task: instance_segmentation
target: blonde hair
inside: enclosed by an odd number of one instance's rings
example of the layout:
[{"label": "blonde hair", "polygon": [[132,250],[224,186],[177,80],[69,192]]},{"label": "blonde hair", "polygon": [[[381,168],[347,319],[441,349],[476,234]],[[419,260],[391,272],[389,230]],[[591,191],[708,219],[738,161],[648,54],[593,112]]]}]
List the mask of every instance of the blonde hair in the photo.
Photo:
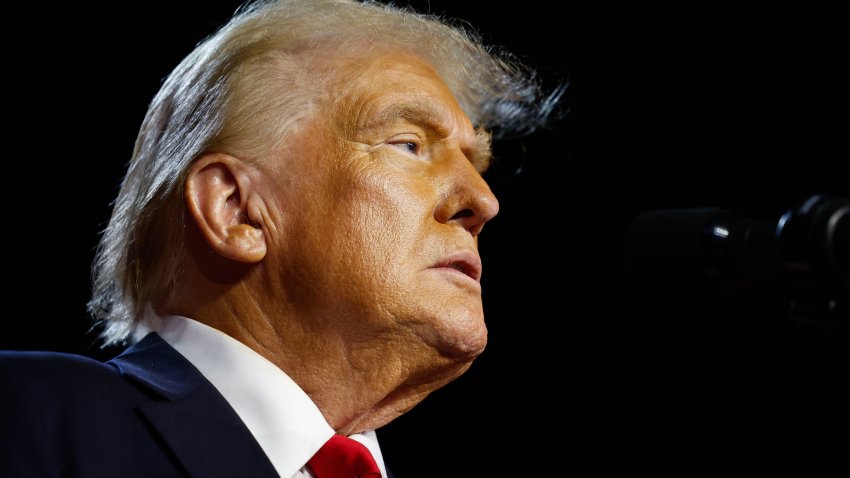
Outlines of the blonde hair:
[{"label": "blonde hair", "polygon": [[182,197],[185,174],[193,160],[207,152],[218,151],[252,159],[285,143],[288,133],[309,113],[324,83],[311,77],[302,60],[307,52],[323,51],[335,55],[354,45],[384,45],[413,52],[432,63],[475,126],[506,132],[529,133],[546,121],[561,91],[544,96],[534,74],[504,53],[488,50],[473,33],[438,18],[383,4],[345,0],[280,0],[255,2],[241,8],[227,24],[197,46],[168,76],[149,108],[138,135],[133,155],[93,263],[93,293],[88,307],[94,318],[102,323],[105,346],[128,341],[147,303],[166,305],[177,288],[184,256],[184,205]]}]

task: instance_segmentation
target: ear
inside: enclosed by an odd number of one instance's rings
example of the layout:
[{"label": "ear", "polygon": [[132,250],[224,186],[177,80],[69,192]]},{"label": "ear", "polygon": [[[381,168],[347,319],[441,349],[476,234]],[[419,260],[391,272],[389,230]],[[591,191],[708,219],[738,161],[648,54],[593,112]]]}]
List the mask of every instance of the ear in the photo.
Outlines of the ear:
[{"label": "ear", "polygon": [[184,196],[189,214],[210,247],[223,257],[243,263],[256,263],[263,259],[267,251],[267,243],[262,227],[262,218],[255,203],[263,201],[254,189],[252,167],[232,156],[218,153],[211,153],[198,158],[189,169],[184,188]]}]

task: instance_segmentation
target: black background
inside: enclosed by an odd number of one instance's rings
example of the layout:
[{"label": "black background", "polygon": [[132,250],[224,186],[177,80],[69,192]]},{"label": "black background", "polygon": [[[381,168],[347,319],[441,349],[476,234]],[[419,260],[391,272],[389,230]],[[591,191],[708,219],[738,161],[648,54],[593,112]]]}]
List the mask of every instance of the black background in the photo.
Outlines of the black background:
[{"label": "black background", "polygon": [[[640,212],[662,208],[721,207],[758,219],[772,219],[816,193],[848,195],[847,90],[847,31],[837,11],[814,6],[756,7],[717,3],[669,7],[596,5],[531,1],[499,8],[493,2],[410,1],[418,9],[469,21],[489,44],[503,46],[539,70],[547,87],[569,81],[564,98],[565,119],[523,141],[528,154],[523,175],[497,191],[502,211],[481,236],[481,251],[485,266],[484,298],[490,336],[488,348],[467,374],[385,428],[380,435],[387,461],[399,477],[431,476],[449,468],[448,476],[528,473],[562,466],[574,471],[727,469],[729,465],[786,467],[791,461],[807,461],[809,467],[831,460],[846,442],[847,331],[828,327],[815,330],[792,324],[784,317],[784,303],[768,291],[732,297],[713,290],[635,289],[622,273],[621,244],[629,221]],[[5,348],[64,350],[107,359],[115,350],[99,350],[84,307],[89,293],[89,266],[147,106],[165,76],[202,39],[228,18],[239,2],[148,2],[130,8],[117,2],[106,8],[76,4],[13,15],[29,33],[7,40],[6,65],[6,229],[6,325],[0,345]]]}]

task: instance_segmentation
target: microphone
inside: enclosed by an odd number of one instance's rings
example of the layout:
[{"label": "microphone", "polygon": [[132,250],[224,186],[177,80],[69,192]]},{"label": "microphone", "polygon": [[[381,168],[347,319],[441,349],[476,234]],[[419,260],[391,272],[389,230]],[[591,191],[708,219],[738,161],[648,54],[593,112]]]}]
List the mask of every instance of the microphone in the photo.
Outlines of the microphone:
[{"label": "microphone", "polygon": [[671,285],[696,284],[744,291],[758,283],[790,292],[795,309],[824,309],[811,315],[843,316],[848,313],[850,290],[850,199],[839,196],[813,195],[798,206],[788,210],[776,220],[756,220],[745,217],[739,212],[715,208],[658,210],[641,214],[632,221],[625,236],[624,249],[626,270],[630,277],[644,285],[648,283]]}]

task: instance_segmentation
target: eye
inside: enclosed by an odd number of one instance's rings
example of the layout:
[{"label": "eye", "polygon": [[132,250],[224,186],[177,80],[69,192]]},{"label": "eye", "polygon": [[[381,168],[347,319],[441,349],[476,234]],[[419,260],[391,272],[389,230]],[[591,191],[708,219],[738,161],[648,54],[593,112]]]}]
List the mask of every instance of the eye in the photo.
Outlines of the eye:
[{"label": "eye", "polygon": [[411,154],[418,155],[420,151],[420,143],[413,141],[398,141],[389,143],[395,147],[402,149],[407,152]]}]

